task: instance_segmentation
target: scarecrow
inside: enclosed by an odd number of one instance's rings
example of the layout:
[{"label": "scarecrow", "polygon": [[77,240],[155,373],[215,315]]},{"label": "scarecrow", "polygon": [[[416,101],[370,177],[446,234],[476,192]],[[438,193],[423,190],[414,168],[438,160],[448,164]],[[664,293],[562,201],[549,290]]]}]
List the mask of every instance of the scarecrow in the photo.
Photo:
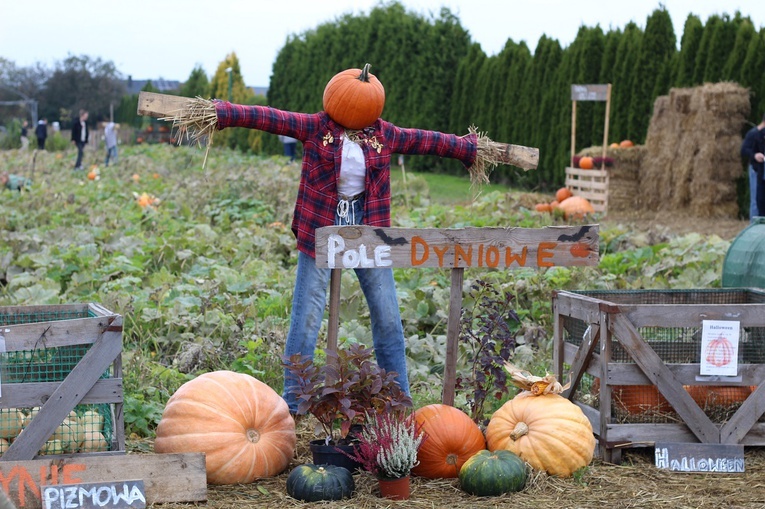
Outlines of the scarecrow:
[{"label": "scarecrow", "polygon": [[[216,130],[232,127],[252,128],[297,139],[303,143],[302,169],[291,229],[297,238],[298,262],[292,305],[291,323],[286,342],[285,358],[297,354],[313,357],[324,313],[331,268],[317,268],[315,261],[315,231],[323,226],[360,224],[389,228],[391,199],[390,168],[392,154],[408,155],[427,154],[460,160],[470,173],[473,183],[486,183],[492,167],[499,163],[509,163],[527,169],[535,168],[538,160],[536,149],[493,142],[472,128],[463,136],[426,130],[399,127],[380,118],[385,102],[384,87],[365,64],[364,69],[349,69],[336,74],[326,85],[323,97],[323,111],[311,114],[291,112],[264,106],[246,106],[218,100],[188,99],[185,107],[162,119],[171,120],[181,135],[196,142],[206,137],[210,143]],[[370,311],[374,350],[378,364],[387,371],[395,372],[402,390],[409,395],[404,338],[392,269],[381,268],[355,268],[356,273]],[[292,390],[296,383],[285,369],[284,397],[292,413],[298,413],[298,404]],[[139,113],[152,113],[139,105]]]}]

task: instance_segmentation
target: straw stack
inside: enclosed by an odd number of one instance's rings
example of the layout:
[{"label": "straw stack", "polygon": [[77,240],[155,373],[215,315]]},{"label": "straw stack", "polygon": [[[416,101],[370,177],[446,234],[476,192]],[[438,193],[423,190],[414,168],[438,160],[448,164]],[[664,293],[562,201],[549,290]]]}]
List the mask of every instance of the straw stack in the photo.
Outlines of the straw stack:
[{"label": "straw stack", "polygon": [[645,155],[640,170],[640,187],[642,191],[642,208],[673,211],[684,209],[699,217],[736,217],[738,213],[736,181],[742,174],[742,166],[739,154],[741,135],[750,107],[748,91],[734,83],[715,83],[693,88],[672,89],[669,95],[658,97],[655,102],[654,109],[645,144]]}]

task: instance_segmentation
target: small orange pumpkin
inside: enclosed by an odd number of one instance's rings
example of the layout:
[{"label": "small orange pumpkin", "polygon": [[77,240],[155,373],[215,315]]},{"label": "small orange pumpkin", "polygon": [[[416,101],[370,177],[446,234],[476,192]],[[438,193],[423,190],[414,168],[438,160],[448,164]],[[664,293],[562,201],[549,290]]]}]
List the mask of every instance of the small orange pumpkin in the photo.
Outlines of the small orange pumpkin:
[{"label": "small orange pumpkin", "polygon": [[615,142],[610,144],[610,148],[618,148],[620,147],[619,143]]},{"label": "small orange pumpkin", "polygon": [[370,125],[378,119],[382,113],[385,101],[385,91],[383,85],[374,75],[369,72],[370,64],[366,63],[363,69],[349,69],[336,74],[326,85],[323,96],[323,108],[332,120],[347,128],[354,129],[361,129]]},{"label": "small orange pumpkin", "polygon": [[162,453],[202,452],[206,454],[207,481],[212,484],[252,483],[255,479],[278,475],[287,467],[294,454],[296,442],[295,423],[284,400],[269,386],[249,375],[228,371],[216,371],[206,373],[182,385],[169,399],[156,431],[155,452]]},{"label": "small orange pumpkin", "polygon": [[573,196],[561,202],[559,206],[564,212],[564,217],[567,219],[582,219],[588,214],[593,214],[595,211],[590,202],[585,198],[578,196]]},{"label": "small orange pumpkin", "polygon": [[426,478],[456,478],[463,464],[476,453],[486,448],[484,436],[477,424],[464,412],[454,407],[443,404],[432,404],[416,410],[413,417],[425,434],[425,438],[418,452],[418,465],[411,470],[413,474]]},{"label": "small orange pumpkin", "polygon": [[548,213],[552,211],[552,206],[548,203],[537,203],[535,206],[535,210],[538,212],[548,212]]},{"label": "small orange pumpkin", "polygon": [[620,148],[629,148],[634,146],[634,143],[630,140],[624,140],[619,143]]},{"label": "small orange pumpkin", "polygon": [[555,200],[559,202],[559,203],[562,202],[573,195],[573,194],[569,188],[563,187],[558,190],[555,195]]},{"label": "small orange pumpkin", "polygon": [[579,167],[582,169],[593,169],[594,165],[594,163],[593,158],[589,156],[584,156],[586,157],[582,157],[579,161]]}]

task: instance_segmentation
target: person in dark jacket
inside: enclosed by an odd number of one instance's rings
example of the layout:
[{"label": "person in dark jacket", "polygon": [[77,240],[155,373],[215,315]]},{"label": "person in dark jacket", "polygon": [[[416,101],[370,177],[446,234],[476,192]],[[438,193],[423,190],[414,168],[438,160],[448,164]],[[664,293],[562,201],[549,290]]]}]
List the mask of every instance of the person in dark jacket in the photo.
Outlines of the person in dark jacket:
[{"label": "person in dark jacket", "polygon": [[761,122],[748,131],[743,141],[741,148],[741,155],[748,160],[748,165],[750,188],[750,221],[753,221],[755,217],[765,214],[765,166],[765,115],[764,114]]},{"label": "person in dark jacket", "polygon": [[47,122],[44,118],[39,120],[35,129],[35,133],[37,141],[38,150],[44,150],[47,137]]},{"label": "person in dark jacket", "polygon": [[80,110],[79,117],[79,121],[75,122],[72,127],[72,141],[77,147],[78,152],[74,170],[82,170],[82,161],[84,148],[88,141],[89,135],[89,131],[87,123],[88,117],[88,110]]}]

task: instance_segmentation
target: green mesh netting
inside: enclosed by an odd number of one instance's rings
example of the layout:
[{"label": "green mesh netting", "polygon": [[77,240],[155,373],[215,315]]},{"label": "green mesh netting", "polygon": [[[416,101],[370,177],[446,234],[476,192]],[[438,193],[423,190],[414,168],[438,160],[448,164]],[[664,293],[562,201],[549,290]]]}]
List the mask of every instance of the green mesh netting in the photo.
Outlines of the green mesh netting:
[{"label": "green mesh netting", "polygon": [[[62,382],[88,351],[92,345],[87,344],[48,348],[42,336],[33,350],[0,353],[0,381],[3,385],[13,383]],[[41,453],[56,454],[75,452],[110,450],[114,433],[114,422],[111,403],[77,405],[66,421],[62,422]],[[0,313],[0,326],[89,318],[94,316],[87,307],[75,309],[36,310],[28,312]],[[0,455],[6,450],[15,438],[31,421],[38,409],[34,406],[14,409],[0,409]],[[111,378],[113,374],[109,368],[100,378]]]}]

